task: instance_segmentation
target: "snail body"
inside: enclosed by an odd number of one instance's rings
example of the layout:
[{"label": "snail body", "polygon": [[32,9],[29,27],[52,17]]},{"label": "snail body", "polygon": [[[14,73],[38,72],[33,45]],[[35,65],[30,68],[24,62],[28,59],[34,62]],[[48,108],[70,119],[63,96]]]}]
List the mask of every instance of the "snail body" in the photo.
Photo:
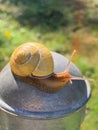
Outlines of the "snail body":
[{"label": "snail body", "polygon": [[19,78],[23,81],[36,87],[40,90],[48,93],[53,93],[57,92],[66,85],[67,82],[70,81],[71,77],[70,78],[69,73],[65,72],[67,73],[61,73],[63,74],[57,73],[58,74],[53,73],[51,76],[42,78],[36,77],[32,77],[34,76],[30,77],[32,76],[22,77],[18,76],[18,78]]},{"label": "snail body", "polygon": [[[21,79],[23,81],[36,87],[40,90],[50,93],[53,93],[58,91],[66,85],[70,80],[70,83],[72,79],[82,79],[81,77],[79,78],[72,77],[70,73],[69,72],[69,67],[71,60],[71,59],[69,60],[66,70],[63,72],[58,73],[54,73],[54,64],[51,52],[43,45],[38,43],[26,43],[21,45],[17,48],[16,48],[12,55],[10,59],[10,63],[11,69],[14,75]],[[71,58],[72,58],[75,53],[75,51],[72,52]]]}]

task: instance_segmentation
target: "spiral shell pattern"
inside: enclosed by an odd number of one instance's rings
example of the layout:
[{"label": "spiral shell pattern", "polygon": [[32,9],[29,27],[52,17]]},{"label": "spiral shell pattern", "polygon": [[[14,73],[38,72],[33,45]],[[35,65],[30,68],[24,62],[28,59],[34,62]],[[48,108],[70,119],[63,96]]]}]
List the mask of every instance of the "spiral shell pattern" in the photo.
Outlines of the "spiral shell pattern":
[{"label": "spiral shell pattern", "polygon": [[13,73],[19,76],[23,76],[24,77],[32,74],[32,75],[40,77],[41,76],[47,76],[53,73],[54,66],[53,59],[51,53],[44,45],[39,43],[34,43],[31,42],[23,44],[16,48],[12,55],[10,59],[10,63],[11,69]]}]

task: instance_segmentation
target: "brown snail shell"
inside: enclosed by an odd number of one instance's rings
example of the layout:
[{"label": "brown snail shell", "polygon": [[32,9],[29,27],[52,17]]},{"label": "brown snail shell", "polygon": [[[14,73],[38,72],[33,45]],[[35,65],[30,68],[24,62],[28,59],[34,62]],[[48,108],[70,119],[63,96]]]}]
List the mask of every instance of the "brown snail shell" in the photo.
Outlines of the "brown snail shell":
[{"label": "brown snail shell", "polygon": [[31,75],[38,76],[46,76],[51,74],[52,72],[53,74],[53,59],[51,53],[44,45],[37,43],[29,43],[31,42],[20,45],[18,48],[16,48],[12,55],[10,59],[10,62],[11,68],[13,72],[14,73],[19,76],[23,76],[23,77],[33,74]]}]

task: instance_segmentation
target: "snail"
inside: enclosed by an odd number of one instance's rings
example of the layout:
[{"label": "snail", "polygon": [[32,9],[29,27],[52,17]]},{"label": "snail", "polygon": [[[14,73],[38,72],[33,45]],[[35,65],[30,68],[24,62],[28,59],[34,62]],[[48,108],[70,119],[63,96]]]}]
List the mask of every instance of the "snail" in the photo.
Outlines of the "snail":
[{"label": "snail", "polygon": [[19,78],[25,82],[30,84],[38,88],[39,90],[50,93],[54,93],[58,91],[65,86],[68,82],[72,82],[72,80],[84,80],[84,78],[80,77],[74,77],[69,73],[69,69],[70,63],[72,58],[76,52],[76,50],[74,50],[71,56],[69,61],[68,62],[66,70],[64,72],[54,73],[54,64],[51,52],[42,44],[38,43],[27,42],[29,43],[25,43],[16,48],[12,55],[10,59],[10,64],[12,72],[15,76]]}]

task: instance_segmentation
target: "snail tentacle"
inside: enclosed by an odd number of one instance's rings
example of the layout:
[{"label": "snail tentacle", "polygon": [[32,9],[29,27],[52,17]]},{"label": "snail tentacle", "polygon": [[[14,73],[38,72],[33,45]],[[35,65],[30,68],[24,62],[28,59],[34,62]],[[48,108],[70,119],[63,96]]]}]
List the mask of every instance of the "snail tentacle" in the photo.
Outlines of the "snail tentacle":
[{"label": "snail tentacle", "polygon": [[75,55],[77,51],[74,49],[71,55],[69,60],[68,61],[67,66],[65,70],[65,71],[69,71],[70,64],[74,55]]}]

